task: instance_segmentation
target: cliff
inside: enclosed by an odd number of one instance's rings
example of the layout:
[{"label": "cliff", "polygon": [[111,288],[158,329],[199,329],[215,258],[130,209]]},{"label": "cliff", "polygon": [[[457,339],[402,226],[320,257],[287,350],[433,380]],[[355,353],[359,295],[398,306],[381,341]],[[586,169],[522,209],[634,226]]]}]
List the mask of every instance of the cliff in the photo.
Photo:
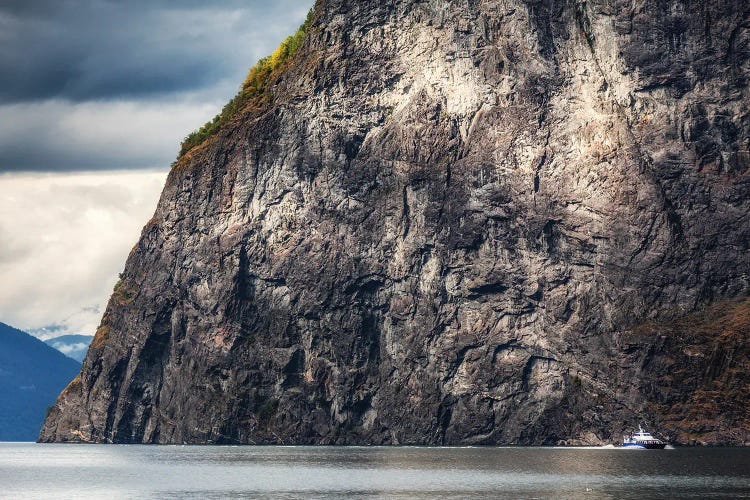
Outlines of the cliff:
[{"label": "cliff", "polygon": [[565,2],[520,0],[386,1],[318,0],[298,50],[267,73],[197,145],[188,144],[170,174],[157,210],[130,256],[78,377],[62,392],[42,431],[40,441],[187,443],[420,444],[595,444],[617,439],[621,431],[641,421],[681,443],[741,444],[750,442],[748,362],[750,243],[750,16],[746,2],[737,0],[627,2],[620,0]]}]

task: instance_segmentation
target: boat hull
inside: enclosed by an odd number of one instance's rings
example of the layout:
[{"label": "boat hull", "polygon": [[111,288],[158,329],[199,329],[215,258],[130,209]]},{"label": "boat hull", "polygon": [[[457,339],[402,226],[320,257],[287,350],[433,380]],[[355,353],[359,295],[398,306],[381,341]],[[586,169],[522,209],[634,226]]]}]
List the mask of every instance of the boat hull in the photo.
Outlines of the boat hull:
[{"label": "boat hull", "polygon": [[622,445],[624,448],[645,449],[664,449],[667,443],[626,443]]}]

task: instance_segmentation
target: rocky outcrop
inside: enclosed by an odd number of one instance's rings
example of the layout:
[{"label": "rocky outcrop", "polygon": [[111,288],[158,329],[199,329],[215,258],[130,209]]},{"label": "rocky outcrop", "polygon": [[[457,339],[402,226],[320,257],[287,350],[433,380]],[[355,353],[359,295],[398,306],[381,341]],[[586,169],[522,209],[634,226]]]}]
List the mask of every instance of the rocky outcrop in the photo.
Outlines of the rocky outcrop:
[{"label": "rocky outcrop", "polygon": [[[155,214],[130,256],[78,379],[61,394],[41,433],[41,441],[181,443],[427,444],[596,444],[616,439],[622,430],[642,420],[681,443],[748,443],[748,321],[745,316],[750,270],[750,98],[750,27],[747,3],[738,0],[641,2],[524,0],[384,1],[319,0],[303,48],[267,82],[262,99],[252,100],[212,138],[183,155],[171,172]],[[710,409],[701,417],[693,403]]]}]

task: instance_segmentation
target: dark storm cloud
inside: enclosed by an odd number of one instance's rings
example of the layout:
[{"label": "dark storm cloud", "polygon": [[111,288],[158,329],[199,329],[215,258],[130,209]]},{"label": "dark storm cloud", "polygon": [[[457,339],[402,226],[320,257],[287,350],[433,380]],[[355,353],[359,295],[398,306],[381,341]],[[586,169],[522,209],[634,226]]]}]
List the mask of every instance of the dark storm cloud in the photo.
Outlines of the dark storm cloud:
[{"label": "dark storm cloud", "polygon": [[3,77],[0,87],[0,102],[10,103],[52,98],[61,98],[75,101],[161,95],[173,92],[205,88],[223,79],[236,76],[238,69],[252,66],[253,45],[278,37],[278,33],[291,31],[301,12],[309,8],[311,2],[297,0],[275,1],[244,1],[227,0],[215,2],[119,1],[88,0],[32,1],[5,1],[0,4],[0,73]]},{"label": "dark storm cloud", "polygon": [[96,170],[166,167],[174,160],[181,139],[215,115],[236,92],[250,66],[269,53],[302,22],[314,0],[243,0],[198,1],[0,0],[0,172]]}]

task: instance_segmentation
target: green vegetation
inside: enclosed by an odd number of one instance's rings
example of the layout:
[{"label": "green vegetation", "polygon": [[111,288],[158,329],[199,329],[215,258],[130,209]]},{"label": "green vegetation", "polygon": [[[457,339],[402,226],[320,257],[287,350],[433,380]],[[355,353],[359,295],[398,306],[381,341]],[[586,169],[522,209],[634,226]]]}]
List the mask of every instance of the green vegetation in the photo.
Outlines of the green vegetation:
[{"label": "green vegetation", "polygon": [[265,92],[265,88],[272,74],[292,57],[300,49],[312,20],[312,9],[305,21],[295,33],[285,39],[273,54],[258,61],[256,65],[250,69],[248,75],[245,80],[237,95],[224,106],[222,111],[198,130],[191,133],[183,141],[179,156],[182,156],[196,146],[200,145],[215,133],[223,126],[240,110],[251,100],[263,96]]}]

